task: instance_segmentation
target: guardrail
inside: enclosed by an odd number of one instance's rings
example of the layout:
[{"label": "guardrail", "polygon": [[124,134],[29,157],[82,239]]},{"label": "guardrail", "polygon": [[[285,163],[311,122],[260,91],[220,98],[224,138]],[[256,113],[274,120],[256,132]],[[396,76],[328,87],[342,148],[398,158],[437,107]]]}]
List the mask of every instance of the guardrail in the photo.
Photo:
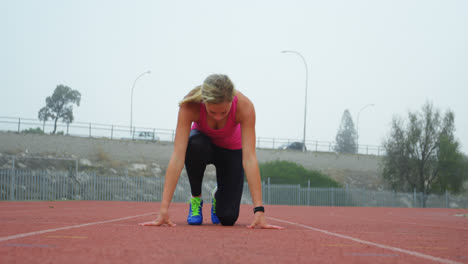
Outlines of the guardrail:
[{"label": "guardrail", "polygon": [[[119,125],[95,123],[76,122],[70,123],[57,122],[57,129],[56,133],[66,135],[70,135],[84,137],[101,137],[113,139],[142,139],[160,141],[166,141],[173,142],[175,135],[175,129],[167,129],[143,127],[132,127]],[[52,133],[54,126],[53,121],[41,122],[36,119],[12,117],[0,116],[0,130],[7,131],[11,131],[19,133],[26,130],[39,128],[46,133]],[[292,142],[303,142],[299,139],[263,137],[257,137],[257,148],[265,148],[274,149],[284,144],[288,144]],[[306,140],[306,146],[308,151],[325,152],[334,152],[336,142],[312,140]],[[373,155],[381,156],[385,154],[383,147],[371,145],[358,145],[358,154]],[[154,136],[153,138],[149,137],[139,138],[140,132],[148,132]]]},{"label": "guardrail", "polygon": [[[150,132],[159,137],[153,140],[174,141],[175,130],[171,129],[167,129],[143,127],[132,127],[119,125],[96,123],[75,122],[71,123],[57,122],[57,127],[56,134],[70,135],[84,137],[101,137],[113,139],[138,139],[138,134],[141,132]],[[46,122],[41,122],[36,119],[0,116],[0,130],[7,131],[11,131],[19,133],[26,130],[39,128],[45,133],[52,133],[54,126],[54,122],[50,121]]]}]

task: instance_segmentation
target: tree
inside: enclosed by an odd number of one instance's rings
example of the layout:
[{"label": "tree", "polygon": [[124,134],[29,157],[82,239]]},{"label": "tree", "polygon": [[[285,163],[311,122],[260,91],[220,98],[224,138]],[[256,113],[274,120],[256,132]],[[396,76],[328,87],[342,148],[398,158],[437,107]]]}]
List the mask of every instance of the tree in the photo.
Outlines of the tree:
[{"label": "tree", "polygon": [[57,126],[57,122],[60,118],[64,122],[68,123],[72,123],[74,119],[73,112],[73,104],[80,105],[81,95],[79,91],[73,90],[69,87],[62,85],[58,85],[54,91],[53,95],[46,98],[46,106],[40,109],[38,116],[39,120],[46,122],[50,119],[54,121],[54,129],[52,135],[56,133]]},{"label": "tree", "polygon": [[439,169],[441,176],[437,178],[433,185],[431,189],[432,192],[440,194],[447,190],[453,193],[460,193],[464,191],[463,184],[468,178],[468,161],[467,157],[462,154],[459,150],[459,143],[455,140],[447,138],[447,136],[443,135],[440,140],[440,146],[438,155],[439,159]]},{"label": "tree", "polygon": [[357,146],[356,139],[357,133],[355,129],[353,120],[352,120],[350,112],[346,109],[343,114],[340,126],[336,136],[336,145],[334,148],[335,151],[341,153],[357,153]]},{"label": "tree", "polygon": [[440,111],[434,108],[431,103],[426,103],[422,108],[422,112],[408,112],[409,123],[405,124],[401,118],[394,117],[390,134],[384,141],[383,145],[386,151],[383,161],[383,177],[388,182],[394,190],[407,191],[416,190],[423,193],[423,204],[424,208],[428,193],[435,193],[441,194],[446,190],[456,193],[463,191],[463,182],[467,179],[466,162],[459,148],[459,144],[454,136],[454,113],[448,110],[442,118]]}]

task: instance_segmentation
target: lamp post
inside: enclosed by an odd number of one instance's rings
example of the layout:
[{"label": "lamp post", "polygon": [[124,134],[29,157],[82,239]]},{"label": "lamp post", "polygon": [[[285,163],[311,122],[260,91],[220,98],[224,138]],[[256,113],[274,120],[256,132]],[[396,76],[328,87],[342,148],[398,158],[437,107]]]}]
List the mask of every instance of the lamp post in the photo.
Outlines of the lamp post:
[{"label": "lamp post", "polygon": [[357,148],[358,154],[359,152],[359,119],[361,111],[362,111],[368,107],[373,106],[375,105],[373,104],[368,104],[366,105],[360,109],[357,116],[356,129],[356,138],[357,136],[356,142],[358,150]]},{"label": "lamp post", "polygon": [[307,63],[305,59],[302,55],[302,54],[297,51],[291,50],[283,50],[282,53],[292,53],[298,55],[302,60],[304,64],[305,68],[305,96],[304,115],[304,119],[303,138],[303,142],[304,146],[303,151],[305,151],[306,139],[306,124],[307,104],[307,98],[308,78],[308,68]]},{"label": "lamp post", "polygon": [[130,118],[130,132],[132,135],[132,131],[133,123],[132,125],[133,108],[133,93],[135,86],[136,83],[138,79],[142,77],[142,76],[146,74],[150,74],[151,73],[150,70],[149,70],[142,73],[137,77],[133,83],[133,85],[131,91],[131,101]]}]

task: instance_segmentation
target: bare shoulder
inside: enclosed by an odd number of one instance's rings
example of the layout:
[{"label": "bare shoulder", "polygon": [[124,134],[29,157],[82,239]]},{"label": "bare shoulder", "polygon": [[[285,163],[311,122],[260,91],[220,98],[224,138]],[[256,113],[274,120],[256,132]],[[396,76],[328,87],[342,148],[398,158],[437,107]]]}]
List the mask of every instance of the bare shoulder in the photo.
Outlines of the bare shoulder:
[{"label": "bare shoulder", "polygon": [[179,119],[183,119],[191,122],[195,122],[198,121],[199,117],[200,109],[200,104],[198,103],[186,103],[182,105],[181,104],[179,111]]},{"label": "bare shoulder", "polygon": [[237,122],[241,122],[251,118],[255,118],[255,110],[254,106],[252,102],[248,97],[241,93],[242,92],[237,91],[236,94],[238,98],[236,113],[236,120]]}]

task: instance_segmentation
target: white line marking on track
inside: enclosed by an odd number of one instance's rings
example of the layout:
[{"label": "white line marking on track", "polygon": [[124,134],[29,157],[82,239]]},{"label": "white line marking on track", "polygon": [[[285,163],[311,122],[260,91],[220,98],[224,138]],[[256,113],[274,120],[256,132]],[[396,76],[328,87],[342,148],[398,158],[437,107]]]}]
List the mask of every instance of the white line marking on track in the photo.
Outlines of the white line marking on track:
[{"label": "white line marking on track", "polygon": [[41,234],[52,232],[77,228],[89,226],[114,222],[120,221],[128,219],[134,218],[151,215],[153,215],[156,213],[146,213],[148,214],[143,214],[139,215],[131,216],[115,219],[97,222],[88,223],[70,226],[51,229],[37,231],[26,233],[8,236],[4,237],[0,237],[0,242],[20,238],[36,235]]},{"label": "white line marking on track", "polygon": [[349,240],[364,244],[381,248],[398,252],[403,253],[421,258],[427,259],[433,261],[449,264],[461,264],[460,262],[444,259],[424,254],[413,251],[403,249],[385,245],[372,242],[353,237],[332,232],[316,228],[298,223],[292,222],[271,217],[265,217],[267,218],[281,222],[286,223],[319,232],[329,235]]},{"label": "white line marking on track", "polygon": [[383,220],[375,220],[378,221],[382,221],[394,223],[399,223],[415,225],[426,227],[446,228],[456,229],[467,230],[468,230],[468,228],[462,227],[447,226],[441,225],[434,225],[422,224],[410,222],[399,221]]},{"label": "white line marking on track", "polygon": [[[375,222],[382,222],[399,223],[415,225],[425,227],[426,227],[447,228],[465,230],[468,230],[468,228],[462,227],[458,227],[442,225],[433,225],[425,224],[410,222],[401,221],[385,220],[379,219],[363,218],[359,218],[359,220]],[[332,215],[335,217],[339,217],[348,219],[352,217],[350,217],[339,215]],[[358,218],[353,218],[356,219]]]}]

